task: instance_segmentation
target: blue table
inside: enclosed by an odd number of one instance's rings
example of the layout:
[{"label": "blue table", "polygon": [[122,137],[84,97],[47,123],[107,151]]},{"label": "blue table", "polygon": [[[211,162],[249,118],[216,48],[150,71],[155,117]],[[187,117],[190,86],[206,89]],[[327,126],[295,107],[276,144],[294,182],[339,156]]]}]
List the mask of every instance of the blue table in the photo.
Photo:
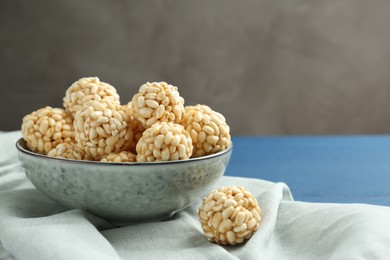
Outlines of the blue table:
[{"label": "blue table", "polygon": [[225,175],[257,178],[277,182],[285,182],[290,188],[296,200],[311,202],[364,203],[390,206],[390,136],[349,136],[309,137],[233,137],[234,149],[230,164]]}]

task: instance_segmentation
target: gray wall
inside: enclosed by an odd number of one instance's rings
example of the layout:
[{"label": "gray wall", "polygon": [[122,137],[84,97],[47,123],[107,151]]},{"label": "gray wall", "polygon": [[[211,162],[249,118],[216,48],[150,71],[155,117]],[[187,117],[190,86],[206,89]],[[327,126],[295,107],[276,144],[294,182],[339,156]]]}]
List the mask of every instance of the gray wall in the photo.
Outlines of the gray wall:
[{"label": "gray wall", "polygon": [[177,85],[187,104],[205,103],[226,116],[234,134],[319,134],[390,133],[390,26],[390,1],[348,0],[287,0],[283,1],[265,0],[242,1],[228,0],[123,1],[67,0],[0,0],[0,130],[12,130],[19,129],[22,116],[46,105],[61,106],[65,90],[73,82],[82,76],[97,76],[116,87],[124,104],[128,101],[144,81],[166,81]]}]

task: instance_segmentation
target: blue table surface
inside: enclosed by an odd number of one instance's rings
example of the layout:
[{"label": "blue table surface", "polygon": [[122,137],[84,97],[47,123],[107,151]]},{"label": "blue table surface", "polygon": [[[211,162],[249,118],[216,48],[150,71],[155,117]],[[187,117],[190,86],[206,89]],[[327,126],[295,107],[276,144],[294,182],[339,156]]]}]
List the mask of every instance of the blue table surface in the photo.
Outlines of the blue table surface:
[{"label": "blue table surface", "polygon": [[390,136],[331,136],[327,137],[311,136],[304,136],[300,137],[233,137],[233,153],[225,175],[256,178],[276,182],[285,182],[290,188],[295,200],[311,202],[364,203],[390,206]]}]

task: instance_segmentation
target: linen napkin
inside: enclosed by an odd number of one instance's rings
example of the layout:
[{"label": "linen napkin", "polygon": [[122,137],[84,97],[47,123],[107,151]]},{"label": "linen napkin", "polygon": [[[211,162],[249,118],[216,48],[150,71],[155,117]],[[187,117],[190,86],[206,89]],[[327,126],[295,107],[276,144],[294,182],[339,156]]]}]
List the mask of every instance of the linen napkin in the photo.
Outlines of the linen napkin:
[{"label": "linen napkin", "polygon": [[134,224],[122,227],[118,227],[99,217],[82,210],[69,209],[55,203],[36,190],[24,175],[17,158],[15,143],[20,136],[20,132],[2,133],[0,137],[0,259],[162,259],[340,259],[390,259],[390,207],[359,204],[325,204],[298,202],[294,201],[288,187],[282,183],[273,183],[255,179],[232,177],[224,177],[214,186],[239,185],[246,187],[257,199],[261,207],[262,222],[259,229],[247,243],[234,246],[221,246],[208,242],[203,235],[197,216],[197,211],[200,201],[187,209],[164,221]]}]

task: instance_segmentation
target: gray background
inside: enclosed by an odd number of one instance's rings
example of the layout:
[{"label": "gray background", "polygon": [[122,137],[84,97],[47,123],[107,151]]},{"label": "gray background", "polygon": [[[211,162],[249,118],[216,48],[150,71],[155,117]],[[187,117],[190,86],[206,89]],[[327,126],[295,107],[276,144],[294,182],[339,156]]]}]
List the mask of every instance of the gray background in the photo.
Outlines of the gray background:
[{"label": "gray background", "polygon": [[22,116],[46,105],[61,107],[64,93],[71,83],[84,76],[97,76],[102,80],[116,86],[123,104],[128,102],[141,84],[147,81],[165,81],[177,85],[187,104],[205,103],[225,115],[234,135],[273,134],[329,134],[390,133],[389,111],[390,107],[390,1],[341,0],[255,0],[251,1],[219,0],[132,1],[52,0],[33,1],[11,0],[0,0],[0,130],[19,130]]}]

